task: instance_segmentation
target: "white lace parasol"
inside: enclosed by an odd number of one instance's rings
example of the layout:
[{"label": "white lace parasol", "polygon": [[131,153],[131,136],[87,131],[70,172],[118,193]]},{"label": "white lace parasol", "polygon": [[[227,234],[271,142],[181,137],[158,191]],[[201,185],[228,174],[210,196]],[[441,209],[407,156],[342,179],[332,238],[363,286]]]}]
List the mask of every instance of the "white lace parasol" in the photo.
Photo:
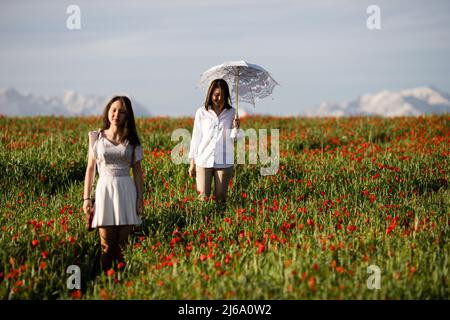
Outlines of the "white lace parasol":
[{"label": "white lace parasol", "polygon": [[[262,99],[272,94],[274,87],[278,84],[265,69],[258,65],[245,62],[246,61],[229,61],[217,66],[212,67],[203,73],[197,86],[203,88],[207,89],[212,81],[216,79],[223,79],[227,82],[231,90],[232,100],[236,99],[236,92],[238,92],[239,101],[253,104],[255,107],[255,99]],[[236,100],[236,109],[238,108]]]}]

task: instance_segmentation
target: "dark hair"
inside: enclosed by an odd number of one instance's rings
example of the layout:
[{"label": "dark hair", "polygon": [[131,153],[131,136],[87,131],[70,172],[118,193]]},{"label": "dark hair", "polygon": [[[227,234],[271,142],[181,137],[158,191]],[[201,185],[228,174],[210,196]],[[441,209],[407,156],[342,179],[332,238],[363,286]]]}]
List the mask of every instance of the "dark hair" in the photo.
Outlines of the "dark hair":
[{"label": "dark hair", "polygon": [[231,99],[230,94],[229,87],[226,81],[222,79],[216,79],[211,82],[211,83],[209,87],[204,105],[206,110],[208,110],[212,104],[212,96],[213,92],[216,88],[220,88],[222,92],[224,95],[224,108],[228,109],[232,108],[231,103]]},{"label": "dark hair", "polygon": [[123,127],[120,128],[121,132],[120,133],[120,142],[123,143],[127,140],[132,145],[141,145],[140,140],[137,134],[137,132],[134,115],[131,102],[129,98],[125,96],[115,96],[107,103],[103,113],[103,125],[102,132],[110,127],[110,122],[108,118],[108,114],[112,104],[117,101],[120,101],[122,105],[126,108],[126,115]]}]

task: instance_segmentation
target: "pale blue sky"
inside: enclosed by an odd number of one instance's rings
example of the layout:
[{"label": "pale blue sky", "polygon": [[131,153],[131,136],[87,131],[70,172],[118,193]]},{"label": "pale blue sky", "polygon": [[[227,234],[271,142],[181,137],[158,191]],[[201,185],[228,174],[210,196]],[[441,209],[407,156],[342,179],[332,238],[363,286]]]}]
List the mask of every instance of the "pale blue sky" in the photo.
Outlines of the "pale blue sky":
[{"label": "pale blue sky", "polygon": [[[126,93],[147,107],[154,115],[192,115],[204,100],[204,91],[195,88],[201,73],[210,67],[228,60],[244,60],[264,66],[281,85],[275,89],[273,97],[257,102],[256,112],[284,115],[296,114],[321,102],[351,100],[361,94],[372,93],[385,89],[397,90],[431,84],[445,91],[450,92],[450,1],[374,1],[340,1],[234,0],[219,2],[202,0],[188,1],[60,1],[6,1],[0,0],[0,87],[13,87],[20,91],[43,95],[62,95],[64,90],[74,90],[80,93],[110,96],[116,93]],[[71,31],[66,28],[67,8],[71,3],[81,7],[81,30]],[[381,8],[381,30],[371,31],[366,28],[367,6],[375,4]],[[250,109],[250,105],[241,104]]]}]

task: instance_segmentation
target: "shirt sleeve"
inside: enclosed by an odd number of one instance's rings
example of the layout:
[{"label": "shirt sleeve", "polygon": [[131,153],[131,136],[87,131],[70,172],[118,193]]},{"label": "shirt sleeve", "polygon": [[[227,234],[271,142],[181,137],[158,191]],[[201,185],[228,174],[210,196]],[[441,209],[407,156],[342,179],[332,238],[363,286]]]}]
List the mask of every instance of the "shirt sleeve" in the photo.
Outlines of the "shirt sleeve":
[{"label": "shirt sleeve", "polygon": [[134,164],[139,161],[143,160],[143,152],[142,147],[141,145],[137,145],[134,149]]},{"label": "shirt sleeve", "polygon": [[200,108],[196,113],[194,121],[192,137],[190,147],[189,156],[188,154],[189,159],[195,159],[201,139],[202,132],[201,129]]},{"label": "shirt sleeve", "polygon": [[232,139],[236,139],[238,141],[245,137],[243,130],[241,128],[237,129],[233,127],[230,133],[230,138]]},{"label": "shirt sleeve", "polygon": [[[238,141],[245,137],[244,131],[240,128],[239,129],[233,128],[231,128],[230,135],[229,137],[232,139],[236,139],[236,141]],[[232,119],[234,119],[236,111],[234,108],[234,111],[232,115]]]}]

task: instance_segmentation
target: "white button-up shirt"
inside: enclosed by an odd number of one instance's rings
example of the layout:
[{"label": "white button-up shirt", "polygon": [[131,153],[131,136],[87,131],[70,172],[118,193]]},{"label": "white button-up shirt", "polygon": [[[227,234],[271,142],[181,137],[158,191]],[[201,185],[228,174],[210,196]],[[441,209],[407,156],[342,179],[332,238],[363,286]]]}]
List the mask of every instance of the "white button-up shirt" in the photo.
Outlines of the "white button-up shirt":
[{"label": "white button-up shirt", "polygon": [[241,140],[244,135],[240,128],[237,132],[232,129],[235,112],[235,108],[224,109],[218,117],[214,110],[207,110],[203,106],[196,111],[190,148],[189,155],[189,159],[194,159],[196,165],[205,168],[222,168],[234,166],[234,137]]}]

